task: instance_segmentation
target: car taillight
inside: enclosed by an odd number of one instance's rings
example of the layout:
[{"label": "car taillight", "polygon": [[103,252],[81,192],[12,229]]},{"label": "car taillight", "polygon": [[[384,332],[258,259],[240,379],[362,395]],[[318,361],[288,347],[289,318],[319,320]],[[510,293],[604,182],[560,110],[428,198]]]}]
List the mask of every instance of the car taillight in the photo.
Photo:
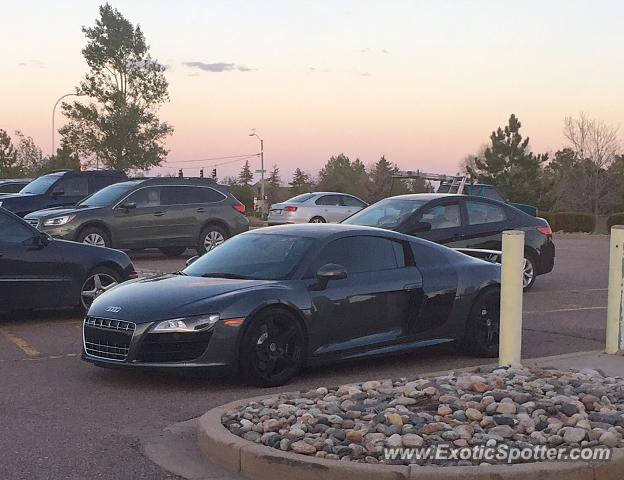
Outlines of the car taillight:
[{"label": "car taillight", "polygon": [[138,272],[134,271],[129,272],[128,275],[128,279],[135,279],[139,277]]},{"label": "car taillight", "polygon": [[537,227],[537,230],[541,233],[545,235],[550,239],[552,239],[553,234],[552,230],[550,226],[540,226],[542,227]]},{"label": "car taillight", "polygon": [[246,210],[245,205],[241,204],[236,204],[232,207],[240,213],[244,215]]},{"label": "car taillight", "polygon": [[297,211],[297,207],[293,206],[286,206],[284,209],[285,212],[295,212]]}]

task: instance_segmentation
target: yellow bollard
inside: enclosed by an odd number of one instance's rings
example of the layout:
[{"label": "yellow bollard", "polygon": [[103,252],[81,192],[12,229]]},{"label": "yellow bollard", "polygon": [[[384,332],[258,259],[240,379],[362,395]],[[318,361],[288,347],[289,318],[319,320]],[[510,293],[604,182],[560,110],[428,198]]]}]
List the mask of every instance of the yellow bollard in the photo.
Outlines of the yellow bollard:
[{"label": "yellow bollard", "polygon": [[500,314],[499,357],[499,365],[521,364],[522,320],[523,271],[524,257],[524,232],[514,230],[512,231],[504,231],[502,235],[501,297]]},{"label": "yellow bollard", "polygon": [[623,334],[624,324],[622,316],[622,295],[624,272],[624,226],[615,226],[611,228],[610,249],[609,272],[608,297],[607,322],[606,337],[606,353],[611,354],[615,354],[624,349],[624,343]]}]

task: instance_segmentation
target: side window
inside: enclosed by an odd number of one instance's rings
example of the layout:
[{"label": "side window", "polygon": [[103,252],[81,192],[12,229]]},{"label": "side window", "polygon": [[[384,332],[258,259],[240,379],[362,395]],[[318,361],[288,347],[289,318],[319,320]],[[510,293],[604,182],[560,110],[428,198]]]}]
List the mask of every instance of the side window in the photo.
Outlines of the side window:
[{"label": "side window", "polygon": [[161,205],[175,205],[198,204],[215,203],[223,200],[226,197],[214,189],[208,187],[186,186],[163,186],[161,189]]},{"label": "side window", "polygon": [[116,183],[116,179],[112,177],[103,176],[99,176],[95,175],[96,176],[91,177],[91,193],[98,191],[114,183]]},{"label": "side window", "polygon": [[431,224],[431,229],[433,230],[437,229],[452,228],[461,226],[461,218],[459,204],[457,203],[452,203],[450,204],[437,205],[425,211],[422,215],[421,221],[426,222]]},{"label": "side window", "polygon": [[486,198],[496,200],[505,203],[506,201],[495,188],[484,186],[481,190],[481,196],[485,197]]},{"label": "side window", "polygon": [[89,191],[88,178],[83,176],[84,177],[75,177],[62,180],[58,183],[57,183],[53,189],[53,193],[57,192],[59,196],[80,196],[84,197],[88,195]]},{"label": "side window", "polygon": [[212,188],[208,187],[192,187],[193,192],[194,191],[193,195],[196,200],[195,203],[213,203],[220,202],[226,198],[225,195]]},{"label": "side window", "polygon": [[499,206],[483,202],[471,201],[467,201],[466,205],[468,216],[468,223],[471,225],[501,222],[507,219],[504,210]]},{"label": "side window", "polygon": [[12,244],[20,244],[30,239],[34,236],[32,231],[26,226],[22,224],[17,220],[7,215],[0,214],[0,242]]},{"label": "side window", "polygon": [[148,187],[139,190],[129,196],[123,203],[136,203],[137,208],[155,207],[161,205],[160,196],[160,187]]},{"label": "side window", "polygon": [[23,185],[18,183],[8,183],[6,184],[0,185],[0,193],[18,193],[23,187]]},{"label": "side window", "polygon": [[342,197],[342,201],[344,205],[344,206],[353,207],[357,207],[361,208],[365,206],[365,204],[357,198],[345,195],[343,196]]},{"label": "side window", "polygon": [[342,206],[341,196],[337,195],[326,195],[317,199],[315,203],[316,205],[327,206]]},{"label": "side window", "polygon": [[339,239],[328,244],[321,252],[311,268],[308,276],[314,276],[320,267],[330,262],[344,266],[349,274],[379,271],[399,268],[397,256],[396,242],[378,237],[364,236],[358,236]]}]

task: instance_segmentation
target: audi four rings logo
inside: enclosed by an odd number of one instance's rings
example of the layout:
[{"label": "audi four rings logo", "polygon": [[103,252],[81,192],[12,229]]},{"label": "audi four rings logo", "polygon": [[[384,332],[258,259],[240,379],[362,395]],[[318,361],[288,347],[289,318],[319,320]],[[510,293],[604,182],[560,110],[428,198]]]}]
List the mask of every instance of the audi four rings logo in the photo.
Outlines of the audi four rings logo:
[{"label": "audi four rings logo", "polygon": [[121,309],[121,307],[115,306],[110,306],[105,309],[106,312],[114,313],[118,313]]}]

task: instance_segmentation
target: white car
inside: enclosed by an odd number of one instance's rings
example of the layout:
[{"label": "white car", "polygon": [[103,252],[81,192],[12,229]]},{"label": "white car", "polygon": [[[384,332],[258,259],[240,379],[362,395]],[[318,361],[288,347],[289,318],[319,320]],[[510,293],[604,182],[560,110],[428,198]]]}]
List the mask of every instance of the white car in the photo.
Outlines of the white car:
[{"label": "white car", "polygon": [[337,223],[366,207],[367,203],[352,195],[336,192],[315,192],[298,195],[284,202],[271,205],[268,217],[268,226],[298,223]]}]

